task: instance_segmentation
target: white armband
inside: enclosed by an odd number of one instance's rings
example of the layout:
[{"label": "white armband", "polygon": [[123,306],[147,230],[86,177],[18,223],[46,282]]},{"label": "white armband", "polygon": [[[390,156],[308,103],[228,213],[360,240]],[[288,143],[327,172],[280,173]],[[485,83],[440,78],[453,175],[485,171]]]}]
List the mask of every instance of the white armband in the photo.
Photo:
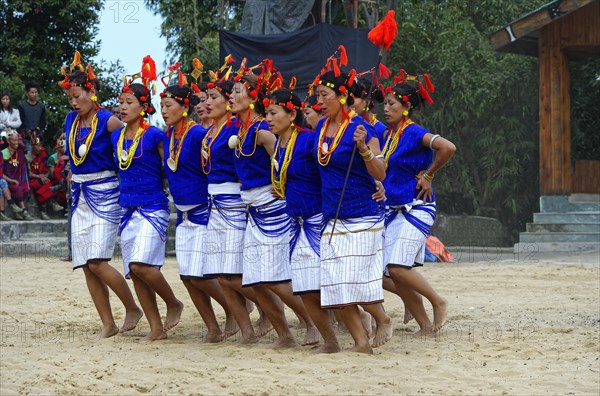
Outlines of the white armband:
[{"label": "white armband", "polygon": [[433,142],[439,137],[441,136],[437,134],[435,135],[431,138],[431,139],[429,143],[429,147],[432,151],[433,149]]}]

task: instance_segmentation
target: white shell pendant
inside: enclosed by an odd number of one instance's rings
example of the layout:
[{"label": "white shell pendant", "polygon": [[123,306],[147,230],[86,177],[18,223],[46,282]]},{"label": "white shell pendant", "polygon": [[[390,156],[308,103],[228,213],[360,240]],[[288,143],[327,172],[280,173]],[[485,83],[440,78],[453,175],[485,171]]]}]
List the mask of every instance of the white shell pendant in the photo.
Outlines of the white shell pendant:
[{"label": "white shell pendant", "polygon": [[175,172],[177,168],[177,165],[173,159],[169,157],[167,160],[167,164],[171,171]]},{"label": "white shell pendant", "polygon": [[82,157],[86,154],[88,149],[86,145],[85,144],[81,144],[78,149],[78,153],[80,157]]},{"label": "white shell pendant", "polygon": [[273,159],[273,163],[276,171],[279,172],[279,162],[275,159]]},{"label": "white shell pendant", "polygon": [[322,146],[322,150],[325,152],[328,152],[329,148],[328,144],[327,142],[323,142]]},{"label": "white shell pendant", "polygon": [[201,152],[202,155],[205,160],[208,159],[208,154],[206,150],[202,149]]},{"label": "white shell pendant", "polygon": [[122,161],[127,161],[128,159],[128,152],[125,150],[121,150],[120,155]]},{"label": "white shell pendant", "polygon": [[228,143],[228,145],[230,149],[235,149],[238,143],[239,138],[238,137],[237,135],[233,135],[229,138]]}]

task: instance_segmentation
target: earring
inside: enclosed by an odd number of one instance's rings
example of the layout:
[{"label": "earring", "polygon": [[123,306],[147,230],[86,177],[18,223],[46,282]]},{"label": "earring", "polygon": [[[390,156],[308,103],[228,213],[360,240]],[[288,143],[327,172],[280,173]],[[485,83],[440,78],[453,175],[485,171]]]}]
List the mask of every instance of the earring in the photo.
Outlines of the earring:
[{"label": "earring", "polygon": [[188,116],[188,115],[187,111],[184,111],[182,115],[184,118]]},{"label": "earring", "polygon": [[402,114],[404,115],[402,116],[408,116],[409,115],[409,111],[408,110],[404,110]]},{"label": "earring", "polygon": [[98,98],[96,97],[98,96],[94,95],[90,97],[90,100],[94,102],[96,102]]},{"label": "earring", "polygon": [[146,114],[144,110],[143,109],[140,113],[140,117],[141,115],[142,117],[146,115],[144,114]]},{"label": "earring", "polygon": [[226,111],[231,111],[231,108],[228,104],[226,107]]},{"label": "earring", "polygon": [[254,103],[250,103],[249,106],[250,109],[253,110],[255,109],[255,107]]},{"label": "earring", "polygon": [[346,100],[345,98],[342,98],[339,100],[340,104],[345,105],[347,101]]}]

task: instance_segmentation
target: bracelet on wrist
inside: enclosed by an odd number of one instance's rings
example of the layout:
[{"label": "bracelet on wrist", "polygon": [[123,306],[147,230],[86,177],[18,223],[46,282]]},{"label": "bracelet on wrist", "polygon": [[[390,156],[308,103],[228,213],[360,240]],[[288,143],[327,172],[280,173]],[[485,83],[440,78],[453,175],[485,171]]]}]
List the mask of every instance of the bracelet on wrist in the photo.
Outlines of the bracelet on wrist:
[{"label": "bracelet on wrist", "polygon": [[425,171],[422,175],[424,179],[430,182],[432,182],[434,178],[434,175],[430,175],[426,172]]}]

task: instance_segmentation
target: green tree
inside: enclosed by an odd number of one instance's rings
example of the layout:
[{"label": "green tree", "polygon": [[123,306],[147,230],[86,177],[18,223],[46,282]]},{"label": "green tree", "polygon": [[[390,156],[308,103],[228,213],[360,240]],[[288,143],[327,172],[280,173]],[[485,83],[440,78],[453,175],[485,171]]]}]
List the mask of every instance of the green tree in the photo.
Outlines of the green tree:
[{"label": "green tree", "polygon": [[61,79],[60,66],[70,62],[76,49],[81,51],[83,61],[90,61],[97,53],[98,43],[96,39],[99,13],[102,8],[103,0],[48,0],[41,2],[25,0],[0,0],[0,53],[2,57],[0,64],[0,87],[11,90],[16,99],[24,98],[24,83],[29,80],[35,80],[41,84],[41,100],[47,104],[47,134],[53,135],[60,131],[66,114],[69,110],[62,91],[56,84]]},{"label": "green tree", "polygon": [[[167,51],[171,63],[178,61],[183,65],[183,70],[190,70],[193,57],[199,58],[205,66],[205,70],[218,68],[220,65],[218,43],[218,32],[222,23],[225,29],[236,29],[239,25],[241,18],[243,5],[239,3],[220,0],[146,0],[145,2],[148,8],[163,18],[163,22],[161,26],[161,35],[166,38],[168,47]],[[223,3],[223,13],[221,13],[220,3]]]}]

